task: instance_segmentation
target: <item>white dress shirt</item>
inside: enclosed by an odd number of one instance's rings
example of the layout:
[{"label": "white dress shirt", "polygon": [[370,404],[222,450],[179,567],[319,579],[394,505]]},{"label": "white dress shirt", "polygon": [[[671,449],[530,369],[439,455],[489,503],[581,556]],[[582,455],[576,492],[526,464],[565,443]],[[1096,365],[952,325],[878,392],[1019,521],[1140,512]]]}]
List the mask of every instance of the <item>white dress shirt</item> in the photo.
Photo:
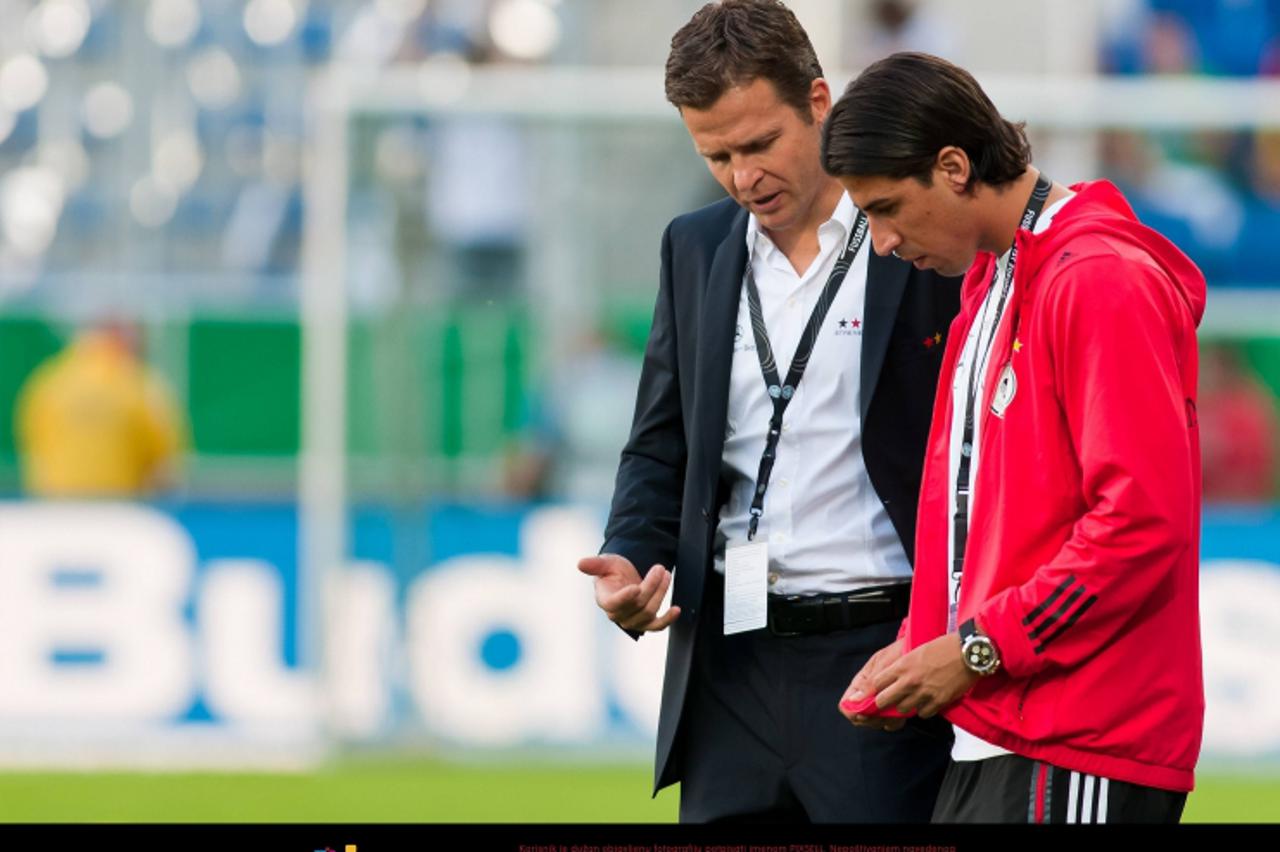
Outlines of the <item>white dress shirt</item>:
[{"label": "white dress shirt", "polygon": [[[976,321],[971,328],[954,371],[952,389],[952,417],[950,438],[948,480],[950,491],[950,511],[953,519],[957,509],[955,485],[959,471],[965,409],[968,397],[968,386],[976,355],[979,371],[975,380],[975,400],[982,401],[985,397],[984,389],[994,370],[998,373],[1004,365],[989,365],[991,347],[998,330],[1010,323],[1008,306],[1014,302],[1014,286],[1011,282],[1005,309],[1001,314],[999,329],[995,324],[1000,296],[1011,252],[1007,251],[998,258],[994,285],[990,287]],[[1010,754],[1005,750],[956,727],[952,759],[958,762],[979,760]],[[969,472],[969,505],[968,518],[972,518],[977,495],[973,487],[978,469],[981,426],[984,413],[980,402],[975,402],[972,444]],[[1048,229],[1056,213],[1073,197],[1073,193],[1043,211],[1032,232],[1038,234]],[[949,517],[947,526],[948,548],[947,566],[953,565],[955,542]],[[958,601],[957,577],[948,567],[949,601]]]},{"label": "white dress shirt", "polygon": [[[829,593],[908,580],[912,572],[906,554],[888,515],[869,478],[861,451],[860,384],[865,295],[871,239],[866,237],[822,325],[809,363],[787,410],[756,540],[769,542],[769,593],[781,595]],[[750,216],[746,236],[748,253],[779,375],[785,376],[803,330],[837,260],[845,248],[858,211],[845,193],[830,219],[819,227],[819,254],[801,275]],[[720,541],[732,546],[746,543],[754,488],[772,410],[757,354],[744,285],[738,311],[722,469],[732,486],[719,523]],[[724,573],[723,552],[717,553],[715,569]]]}]

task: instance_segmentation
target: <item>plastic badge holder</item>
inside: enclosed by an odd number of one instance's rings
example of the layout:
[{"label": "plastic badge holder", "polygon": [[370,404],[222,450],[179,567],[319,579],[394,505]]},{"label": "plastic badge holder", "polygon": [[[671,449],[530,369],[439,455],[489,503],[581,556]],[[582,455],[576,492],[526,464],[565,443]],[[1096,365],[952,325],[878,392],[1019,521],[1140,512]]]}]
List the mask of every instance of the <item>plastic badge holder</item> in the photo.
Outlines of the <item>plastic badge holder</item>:
[{"label": "plastic badge holder", "polygon": [[894,705],[883,708],[877,707],[875,694],[871,694],[858,701],[840,701],[840,706],[846,713],[883,718],[909,718],[916,715],[915,709],[903,715]]}]

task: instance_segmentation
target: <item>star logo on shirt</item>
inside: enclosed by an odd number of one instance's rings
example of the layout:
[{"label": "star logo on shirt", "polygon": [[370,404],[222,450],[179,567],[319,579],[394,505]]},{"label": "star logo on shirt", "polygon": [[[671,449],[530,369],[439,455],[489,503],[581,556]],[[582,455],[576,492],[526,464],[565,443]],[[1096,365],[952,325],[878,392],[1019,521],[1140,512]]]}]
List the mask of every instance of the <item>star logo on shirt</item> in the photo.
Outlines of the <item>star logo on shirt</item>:
[{"label": "star logo on shirt", "polygon": [[837,323],[838,328],[834,331],[837,336],[852,336],[861,334],[861,320],[856,317],[848,319],[839,319]]},{"label": "star logo on shirt", "polygon": [[940,332],[936,332],[933,336],[924,338],[922,345],[927,349],[931,349],[935,346],[940,345],[942,341],[942,336]]},{"label": "star logo on shirt", "polygon": [[1013,344],[1013,348],[1014,352],[1019,352],[1023,346],[1023,344],[1020,339],[1015,339]]}]

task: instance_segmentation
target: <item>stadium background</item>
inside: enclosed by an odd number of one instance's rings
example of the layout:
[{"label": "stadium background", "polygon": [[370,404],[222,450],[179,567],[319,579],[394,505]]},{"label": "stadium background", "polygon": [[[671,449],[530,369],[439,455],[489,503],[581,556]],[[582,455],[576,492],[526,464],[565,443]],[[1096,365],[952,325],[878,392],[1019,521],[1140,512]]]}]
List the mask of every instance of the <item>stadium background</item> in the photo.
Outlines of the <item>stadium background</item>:
[{"label": "stadium background", "polygon": [[[671,821],[675,792],[647,798],[663,646],[659,638],[632,645],[599,616],[574,561],[597,546],[617,452],[626,430],[657,274],[657,238],[669,217],[720,196],[660,92],[667,40],[701,3],[678,0],[485,0],[0,0],[0,821]],[[1280,513],[1277,509],[1280,365],[1280,151],[1280,3],[1273,0],[921,0],[917,2],[794,0],[837,92],[864,64],[894,49],[925,49],[975,69],[1008,115],[1028,119],[1039,163],[1061,181],[1107,176],[1125,189],[1139,214],[1195,257],[1210,278],[1201,417],[1206,456],[1203,598],[1209,716],[1200,790],[1190,798],[1188,820],[1280,822]],[[188,424],[175,485],[130,501],[41,500],[23,489],[16,404],[37,366],[100,321],[134,322],[146,361],[164,377]]]}]

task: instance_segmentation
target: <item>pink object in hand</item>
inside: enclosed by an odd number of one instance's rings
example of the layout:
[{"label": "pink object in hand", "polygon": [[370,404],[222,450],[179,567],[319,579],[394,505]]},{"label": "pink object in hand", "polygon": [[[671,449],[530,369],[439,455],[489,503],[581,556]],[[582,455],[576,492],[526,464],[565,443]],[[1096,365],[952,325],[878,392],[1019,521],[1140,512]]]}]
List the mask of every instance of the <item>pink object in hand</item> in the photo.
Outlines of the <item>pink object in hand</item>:
[{"label": "pink object in hand", "polygon": [[868,716],[876,716],[884,718],[909,718],[915,715],[914,709],[906,714],[899,712],[896,706],[880,708],[876,705],[876,694],[871,694],[858,701],[844,700],[840,702],[840,708],[847,713]]}]

